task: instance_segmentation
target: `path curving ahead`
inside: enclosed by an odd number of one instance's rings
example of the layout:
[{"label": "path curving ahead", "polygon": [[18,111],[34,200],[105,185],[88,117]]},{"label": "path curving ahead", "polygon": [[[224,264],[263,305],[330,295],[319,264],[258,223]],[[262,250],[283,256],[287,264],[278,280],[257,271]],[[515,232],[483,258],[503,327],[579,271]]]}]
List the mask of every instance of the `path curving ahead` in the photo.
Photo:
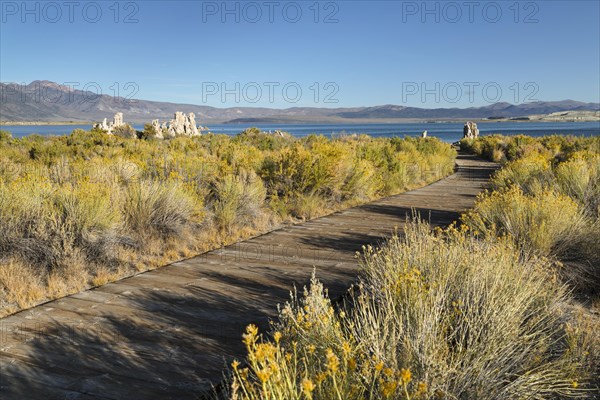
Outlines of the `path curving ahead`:
[{"label": "path curving ahead", "polygon": [[446,225],[457,219],[460,212],[472,206],[476,196],[485,185],[496,164],[459,154],[456,174],[431,185],[297,225],[291,226],[190,259],[48,303],[0,320],[0,400],[41,399],[47,400],[62,399],[192,399],[221,380],[223,368],[235,357],[245,356],[241,336],[247,324],[255,323],[264,331],[268,326],[268,319],[276,316],[277,304],[286,302],[293,284],[300,288],[309,282],[313,267],[333,299],[343,293],[357,277],[357,261],[354,254],[366,244],[380,242],[403,224],[413,208],[434,225]]}]

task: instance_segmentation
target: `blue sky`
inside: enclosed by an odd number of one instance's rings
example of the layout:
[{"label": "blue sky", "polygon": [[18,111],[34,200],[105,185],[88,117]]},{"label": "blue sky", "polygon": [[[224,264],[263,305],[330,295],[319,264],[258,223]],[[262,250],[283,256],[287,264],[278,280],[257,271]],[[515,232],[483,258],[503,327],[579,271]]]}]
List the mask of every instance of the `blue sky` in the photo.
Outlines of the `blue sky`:
[{"label": "blue sky", "polygon": [[496,101],[518,102],[571,99],[589,102],[600,102],[600,1],[423,1],[229,1],[137,1],[17,2],[1,0],[0,29],[0,81],[21,83],[44,79],[111,94],[154,100],[208,105],[217,107],[258,106],[281,108],[298,106],[337,107],[391,104],[420,107],[466,107],[487,105]]}]

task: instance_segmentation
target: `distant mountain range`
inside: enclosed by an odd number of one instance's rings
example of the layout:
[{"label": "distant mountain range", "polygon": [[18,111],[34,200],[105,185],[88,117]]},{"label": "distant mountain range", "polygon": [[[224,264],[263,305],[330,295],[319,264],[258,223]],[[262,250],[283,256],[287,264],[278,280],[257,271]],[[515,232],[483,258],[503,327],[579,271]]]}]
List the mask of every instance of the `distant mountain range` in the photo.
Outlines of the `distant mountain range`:
[{"label": "distant mountain range", "polygon": [[329,123],[395,122],[413,120],[436,120],[517,118],[531,115],[552,113],[564,111],[600,111],[600,103],[587,103],[570,100],[547,102],[542,101],[515,105],[507,103],[497,103],[482,107],[460,108],[439,108],[431,109],[393,105],[386,105],[370,107],[336,108],[298,107],[279,109],[247,107],[219,108],[189,104],[181,104],[142,100],[129,100],[108,95],[97,95],[93,92],[77,90],[49,81],[35,81],[25,86],[12,83],[0,83],[0,121],[29,121],[50,122],[77,121],[88,122],[111,118],[117,112],[124,112],[125,122],[138,123],[145,123],[155,119],[166,120],[172,118],[175,111],[192,112],[196,113],[196,121],[204,126],[214,123]]}]

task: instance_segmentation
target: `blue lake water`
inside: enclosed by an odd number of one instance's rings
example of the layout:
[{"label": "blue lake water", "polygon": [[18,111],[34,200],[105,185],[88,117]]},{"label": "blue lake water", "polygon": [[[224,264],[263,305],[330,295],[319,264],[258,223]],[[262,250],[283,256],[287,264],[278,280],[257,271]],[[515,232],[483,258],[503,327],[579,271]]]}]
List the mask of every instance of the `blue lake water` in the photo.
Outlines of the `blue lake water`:
[{"label": "blue lake water", "polygon": [[[446,142],[453,142],[459,140],[462,136],[463,123],[398,123],[394,124],[247,124],[215,124],[209,126],[211,132],[221,134],[234,135],[251,126],[255,126],[265,131],[283,130],[299,137],[315,134],[322,134],[328,136],[358,133],[363,134],[368,134],[375,137],[408,136],[420,136],[424,130],[428,130],[428,136],[437,137]],[[510,135],[525,134],[531,136],[540,136],[556,134],[563,135],[594,136],[600,135],[600,122],[483,122],[477,124],[481,134],[497,134]],[[12,133],[14,137],[21,137],[33,134],[48,135],[68,135],[76,128],[89,130],[91,125],[58,125],[36,126],[12,126],[0,125],[0,129],[7,130]],[[134,124],[135,129],[143,130],[143,125]]]}]

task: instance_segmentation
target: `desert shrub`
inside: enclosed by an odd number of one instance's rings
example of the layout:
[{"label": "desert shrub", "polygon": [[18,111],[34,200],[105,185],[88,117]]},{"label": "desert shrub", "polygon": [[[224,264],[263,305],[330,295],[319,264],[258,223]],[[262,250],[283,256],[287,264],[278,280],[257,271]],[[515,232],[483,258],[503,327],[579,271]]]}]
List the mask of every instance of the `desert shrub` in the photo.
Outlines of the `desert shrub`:
[{"label": "desert shrub", "polygon": [[288,208],[288,212],[294,217],[305,220],[317,217],[323,214],[323,210],[327,210],[327,206],[325,200],[317,194],[300,194],[295,196],[290,202]]},{"label": "desert shrub", "polygon": [[570,249],[574,249],[580,241],[584,231],[585,223],[577,203],[567,196],[556,193],[550,190],[546,190],[530,195],[525,194],[518,187],[514,186],[506,190],[491,192],[480,196],[473,210],[463,216],[463,221],[475,230],[485,235],[497,236],[508,235],[516,242],[524,254],[536,254],[545,256],[561,254]]},{"label": "desert shrub", "polygon": [[600,245],[599,213],[600,195],[600,156],[596,150],[598,142],[597,138],[585,138],[551,136],[537,139],[486,137],[481,142],[506,140],[512,150],[506,153],[510,160],[492,178],[493,193],[480,197],[473,211],[464,216],[463,220],[473,228],[488,235],[510,235],[518,244],[523,254],[533,253],[553,257],[562,277],[579,291],[588,293],[600,290],[600,257],[597,250]]},{"label": "desert shrub", "polygon": [[60,254],[70,251],[69,238],[61,229],[52,200],[53,194],[52,185],[46,180],[40,180],[29,178],[21,178],[5,183],[0,182],[0,229],[3,233],[0,237],[0,253],[5,257],[19,257],[25,260],[36,264],[43,274],[46,269],[59,267]]},{"label": "desert shrub", "polygon": [[123,138],[113,135],[108,135],[103,132],[95,130],[87,131],[76,129],[69,135],[65,137],[55,138],[54,141],[61,141],[65,143],[67,147],[75,151],[80,150],[85,150],[120,146],[123,142]]},{"label": "desert shrub", "polygon": [[275,134],[264,132],[257,128],[248,128],[236,136],[233,140],[234,142],[246,145],[250,145],[255,147],[262,151],[273,150],[279,150],[282,148],[287,146],[296,139],[288,133],[277,131]]},{"label": "desert shrub", "polygon": [[321,136],[311,135],[278,152],[266,157],[260,170],[270,197],[286,202],[295,203],[311,200],[313,204],[338,204],[345,201],[354,202],[397,193],[441,178],[453,172],[455,151],[449,146],[436,139],[394,138],[387,140],[369,139],[357,136],[352,138],[344,137],[334,140],[329,140]]},{"label": "desert shrub", "polygon": [[0,269],[0,307],[10,309],[25,308],[37,303],[45,297],[45,290],[43,282],[39,274],[27,265],[19,262],[13,259],[1,260],[2,262]]},{"label": "desert shrub", "polygon": [[306,193],[311,191],[314,187],[314,183],[311,179],[311,174],[310,169],[313,163],[313,158],[311,154],[305,147],[297,143],[271,156],[266,158],[261,169],[261,175],[264,180],[267,188],[271,194],[275,194],[281,198],[290,197],[297,193]]},{"label": "desert shrub", "polygon": [[3,156],[0,156],[0,180],[7,182],[12,180],[19,175],[21,168],[22,170],[21,164],[14,161],[11,158]]},{"label": "desert shrub", "polygon": [[[364,135],[331,139],[315,135],[300,140],[285,134],[268,134],[250,130],[235,137],[208,134],[193,138],[179,137],[168,140],[138,140],[97,131],[74,130],[70,135],[57,137],[32,136],[0,141],[0,249],[2,261],[10,258],[15,265],[25,265],[38,276],[48,296],[59,296],[85,287],[85,282],[95,285],[135,272],[165,264],[185,256],[266,231],[282,220],[311,218],[390,193],[394,193],[438,179],[452,170],[426,175],[407,173],[415,163],[426,169],[442,161],[453,165],[455,154],[447,144],[434,140],[423,142],[418,139],[375,139]],[[13,305],[0,309],[0,313],[19,308],[14,296],[0,303]]]},{"label": "desert shrub", "polygon": [[162,132],[159,132],[157,130],[152,124],[145,124],[144,127],[143,131],[139,134],[140,139],[144,139],[147,140],[155,138],[160,133],[162,134]]},{"label": "desert shrub", "polygon": [[361,282],[347,305],[336,311],[321,284],[314,279],[302,298],[294,293],[290,302],[282,308],[269,338],[260,336],[255,326],[249,326],[244,337],[248,355],[244,364],[233,362],[229,396],[233,399],[382,399],[430,399],[576,398],[585,395],[586,371],[578,349],[572,347],[581,337],[576,331],[565,331],[563,306],[566,296],[564,289],[549,276],[544,260],[521,260],[510,241],[476,240],[464,231],[451,229],[442,234],[433,234],[425,224],[413,223],[407,227],[403,238],[395,237],[379,249],[366,249],[362,263]]},{"label": "desert shrub", "polygon": [[494,160],[494,158],[500,158],[498,152],[501,152],[505,159],[506,158],[506,154],[505,150],[507,145],[503,137],[499,135],[488,135],[486,136],[482,136],[476,139],[462,139],[460,142],[461,149],[465,151],[474,153],[490,160]]},{"label": "desert shrub", "polygon": [[125,190],[122,212],[127,227],[142,238],[155,234],[166,238],[179,235],[183,232],[185,228],[201,222],[201,214],[192,197],[176,182],[162,182],[142,180],[128,185]]},{"label": "desert shrub", "polygon": [[0,184],[0,227],[4,233],[0,241],[0,248],[5,255],[11,257],[18,256],[34,264],[41,270],[63,268],[71,257],[86,257],[98,261],[110,258],[108,244],[114,242],[119,220],[118,212],[111,207],[111,192],[106,186],[84,183],[74,186],[64,186],[57,189],[49,179],[42,182],[29,179],[21,179],[5,184]]},{"label": "desert shrub", "polygon": [[507,163],[503,168],[496,172],[492,179],[492,187],[495,189],[507,188],[513,185],[518,186],[524,193],[529,193],[553,186],[553,178],[549,160],[537,154],[532,154],[525,157]]},{"label": "desert shrub", "polygon": [[0,142],[7,141],[11,139],[12,139],[12,135],[9,131],[1,130],[0,131]]},{"label": "desert shrub", "polygon": [[600,153],[586,157],[581,156],[576,152],[573,158],[559,164],[554,170],[557,185],[560,191],[579,202],[583,207],[586,213],[590,216],[597,219],[600,215]]},{"label": "desert shrub", "polygon": [[369,161],[363,159],[359,159],[354,161],[341,188],[341,195],[344,200],[350,200],[365,201],[375,197],[376,194],[382,192],[382,182],[377,179],[377,171]]},{"label": "desert shrub", "polygon": [[586,137],[553,135],[536,138],[523,135],[508,136],[496,135],[488,135],[473,139],[462,139],[460,143],[462,149],[471,152],[488,159],[496,161],[510,161],[530,155],[537,154],[548,159],[558,161],[562,161],[568,158],[572,153],[583,151],[590,151],[596,153],[600,153],[600,137],[596,136],[590,137]]},{"label": "desert shrub", "polygon": [[74,186],[66,185],[55,191],[52,199],[55,212],[55,220],[59,231],[64,232],[73,242],[73,246],[78,248],[91,260],[97,261],[112,259],[111,253],[114,249],[110,246],[118,240],[118,232],[121,222],[121,215],[118,209],[111,206],[115,203],[115,195],[109,186],[87,182],[81,182]]},{"label": "desert shrub", "polygon": [[251,226],[254,223],[258,222],[263,212],[263,206],[265,201],[266,193],[262,182],[254,172],[249,172],[243,171],[238,175],[228,175],[214,185],[211,207],[216,224],[222,230],[230,231],[237,227]]},{"label": "desert shrub", "polygon": [[125,125],[115,127],[113,130],[113,135],[124,138],[137,138],[137,132],[132,126],[128,124],[123,124]]}]

